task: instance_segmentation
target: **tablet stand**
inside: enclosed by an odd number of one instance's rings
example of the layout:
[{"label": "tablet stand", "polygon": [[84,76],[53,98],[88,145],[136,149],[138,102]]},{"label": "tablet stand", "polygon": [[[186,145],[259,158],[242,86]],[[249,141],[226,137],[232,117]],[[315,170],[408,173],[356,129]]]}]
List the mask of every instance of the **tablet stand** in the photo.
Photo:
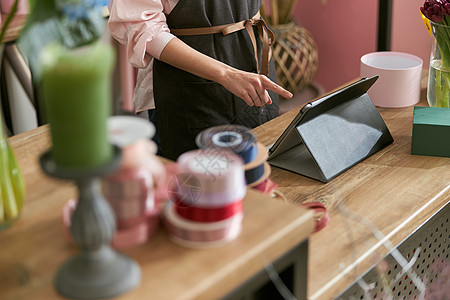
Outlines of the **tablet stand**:
[{"label": "tablet stand", "polygon": [[393,142],[393,139],[387,127],[367,93],[367,89],[374,83],[377,77],[373,77],[348,86],[328,96],[324,99],[318,99],[319,103],[306,111],[298,123],[293,126],[278,146],[282,151],[272,151],[268,161],[272,165],[324,182],[329,181],[350,168]]}]

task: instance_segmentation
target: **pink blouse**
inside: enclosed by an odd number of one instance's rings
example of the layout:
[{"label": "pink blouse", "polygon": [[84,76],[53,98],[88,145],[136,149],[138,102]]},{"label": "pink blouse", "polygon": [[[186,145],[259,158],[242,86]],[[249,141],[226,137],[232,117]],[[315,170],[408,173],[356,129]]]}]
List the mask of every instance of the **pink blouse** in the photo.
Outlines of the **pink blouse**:
[{"label": "pink blouse", "polygon": [[110,0],[110,15],[108,23],[111,34],[116,40],[122,44],[126,45],[128,59],[131,64],[139,69],[134,95],[134,103],[136,112],[144,111],[155,107],[153,93],[153,57],[159,59],[161,52],[170,40],[175,36],[171,34],[166,22],[166,15],[170,13],[179,0]]}]

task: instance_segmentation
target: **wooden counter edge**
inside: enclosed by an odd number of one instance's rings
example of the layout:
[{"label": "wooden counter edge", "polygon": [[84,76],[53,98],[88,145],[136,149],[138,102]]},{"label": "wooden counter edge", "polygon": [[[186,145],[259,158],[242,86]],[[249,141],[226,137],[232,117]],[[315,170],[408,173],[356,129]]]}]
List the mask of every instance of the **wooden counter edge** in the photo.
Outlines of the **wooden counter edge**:
[{"label": "wooden counter edge", "polygon": [[[220,285],[211,285],[202,293],[202,297],[189,297],[185,299],[216,299],[226,295],[241,285],[243,281],[237,277],[250,279],[260,271],[264,270],[266,265],[274,262],[296,246],[307,239],[312,234],[314,226],[313,211],[299,207],[295,207],[299,212],[299,217],[288,226],[283,228],[280,232],[254,247],[251,252],[239,258],[239,262],[232,265],[227,266],[225,272],[217,273],[220,277],[214,279]],[[266,195],[267,201],[279,201],[274,199],[269,199]],[[239,277],[234,275],[239,273]],[[279,205],[288,205],[284,203]]]},{"label": "wooden counter edge", "polygon": [[[445,207],[450,201],[450,184],[438,193],[427,202],[420,210],[416,211],[405,220],[398,226],[361,256],[356,258],[354,262],[343,270],[338,275],[331,279],[329,283],[318,290],[308,294],[308,300],[320,300],[331,299],[337,296],[346,290],[359,276],[363,276],[367,270],[383,260],[386,255],[389,255],[390,251],[386,248],[385,244],[390,242],[395,237],[399,235],[405,237],[400,239],[400,243],[405,240],[419,228],[425,224],[431,217]],[[370,259],[370,255],[382,256],[382,259],[374,264]],[[353,271],[358,273],[358,277],[354,277]],[[413,230],[407,228],[413,223]],[[394,242],[393,246],[398,246]],[[408,233],[403,232],[408,231]]]}]

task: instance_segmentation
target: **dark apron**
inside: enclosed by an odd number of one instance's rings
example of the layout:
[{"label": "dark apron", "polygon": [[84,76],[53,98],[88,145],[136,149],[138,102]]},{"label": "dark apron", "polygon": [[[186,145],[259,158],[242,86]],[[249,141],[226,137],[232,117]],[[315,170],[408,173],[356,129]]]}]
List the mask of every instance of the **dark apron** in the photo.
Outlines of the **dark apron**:
[{"label": "dark apron", "polygon": [[[196,76],[155,59],[154,64],[154,89],[157,123],[160,139],[161,155],[170,159],[175,160],[182,153],[196,148],[195,139],[198,133],[207,128],[218,125],[233,124],[243,125],[252,128],[268,121],[278,115],[278,95],[268,90],[274,104],[263,107],[250,107],[241,99],[235,96],[219,84]],[[252,18],[259,9],[262,0],[181,0],[167,17],[167,23],[170,29],[189,28],[200,28],[234,23]],[[215,34],[188,36],[178,36],[181,40],[196,50],[238,69],[250,72],[257,72],[256,61],[254,57],[253,48],[249,35],[244,29],[223,37],[222,33]],[[269,78],[276,82],[276,75],[274,65],[271,60],[269,67]],[[258,38],[258,57],[261,62],[261,43]]]}]

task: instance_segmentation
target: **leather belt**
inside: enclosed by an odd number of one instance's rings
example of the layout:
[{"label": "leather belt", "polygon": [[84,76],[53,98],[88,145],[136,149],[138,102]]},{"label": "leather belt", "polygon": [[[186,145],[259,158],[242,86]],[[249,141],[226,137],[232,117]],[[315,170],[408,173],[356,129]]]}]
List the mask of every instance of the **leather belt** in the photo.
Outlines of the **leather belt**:
[{"label": "leather belt", "polygon": [[[184,36],[201,35],[222,33],[224,36],[241,30],[246,29],[250,37],[253,47],[258,73],[268,76],[269,70],[269,62],[271,54],[271,50],[270,47],[275,40],[275,35],[269,28],[264,20],[260,18],[260,13],[258,12],[255,16],[247,20],[245,20],[235,23],[216,26],[209,27],[195,28],[171,29],[171,33],[178,36]],[[253,29],[254,25],[258,30],[259,36],[263,44],[262,53],[261,73],[260,71],[257,52],[257,46],[256,37]]]}]

